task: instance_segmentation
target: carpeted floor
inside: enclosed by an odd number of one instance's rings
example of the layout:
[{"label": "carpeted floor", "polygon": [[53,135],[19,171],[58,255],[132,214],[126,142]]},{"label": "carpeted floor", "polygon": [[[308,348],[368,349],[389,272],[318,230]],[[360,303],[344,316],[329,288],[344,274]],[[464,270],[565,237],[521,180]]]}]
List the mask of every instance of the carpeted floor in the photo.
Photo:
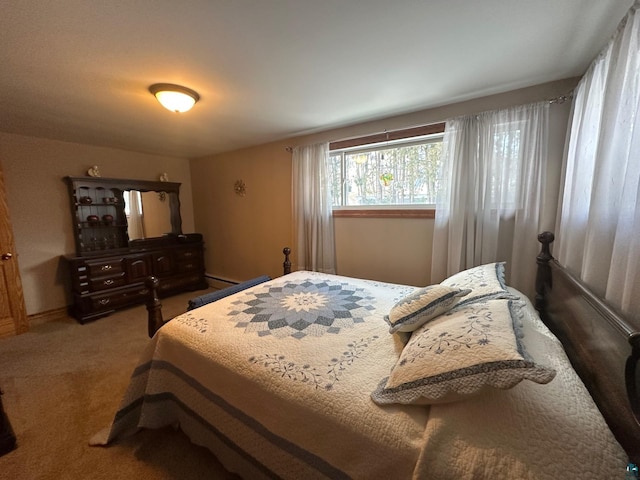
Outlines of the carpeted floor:
[{"label": "carpeted floor", "polygon": [[[72,318],[36,325],[27,334],[0,340],[0,388],[4,391],[3,400],[5,409],[17,438],[18,448],[0,458],[0,479],[182,479],[238,479],[223,468],[210,452],[192,444],[182,432],[172,430],[144,431],[108,447],[90,447],[87,442],[92,435],[109,425],[118,407],[141,351],[148,342],[145,307],[137,306],[81,326]],[[184,311],[189,298],[205,292],[190,292],[162,300],[164,317],[170,318]]]}]

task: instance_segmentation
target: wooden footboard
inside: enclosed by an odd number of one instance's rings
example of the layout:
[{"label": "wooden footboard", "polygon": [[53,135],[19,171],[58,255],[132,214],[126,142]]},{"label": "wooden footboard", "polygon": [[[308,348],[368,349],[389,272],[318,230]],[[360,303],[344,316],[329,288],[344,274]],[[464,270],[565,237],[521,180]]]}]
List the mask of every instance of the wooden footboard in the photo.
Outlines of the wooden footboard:
[{"label": "wooden footboard", "polygon": [[598,406],[614,434],[633,462],[640,465],[640,400],[639,396],[640,380],[637,366],[640,359],[640,330],[595,294],[579,280],[559,264],[551,255],[550,248],[555,236],[548,231],[537,236],[543,247],[537,258],[538,266],[535,305],[542,319],[562,343],[571,362]]},{"label": "wooden footboard", "polygon": [[291,273],[291,262],[289,256],[291,252],[291,250],[288,246],[283,249],[283,254],[285,255],[285,259],[283,263],[283,274],[286,275],[290,273]]},{"label": "wooden footboard", "polygon": [[162,307],[158,294],[159,281],[156,277],[152,276],[145,281],[145,284],[149,291],[148,298],[146,304],[148,315],[148,336],[152,338],[156,331],[164,324],[161,307]]}]

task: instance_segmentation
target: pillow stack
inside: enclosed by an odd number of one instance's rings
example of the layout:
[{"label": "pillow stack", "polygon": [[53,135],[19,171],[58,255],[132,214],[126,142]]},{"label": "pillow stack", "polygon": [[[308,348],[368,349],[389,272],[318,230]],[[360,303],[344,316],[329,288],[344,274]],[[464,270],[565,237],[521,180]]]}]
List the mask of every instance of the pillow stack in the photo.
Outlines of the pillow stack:
[{"label": "pillow stack", "polygon": [[503,389],[511,388],[526,379],[542,384],[550,382],[555,376],[555,370],[537,364],[522,347],[518,333],[518,309],[522,306],[507,289],[504,280],[504,263],[495,263],[476,267],[454,275],[440,284],[420,289],[401,300],[392,308],[388,317],[391,332],[412,331],[411,337],[388,378],[383,379],[371,397],[378,404],[400,403],[407,404],[427,404],[459,400],[469,395],[478,393],[487,387]]}]

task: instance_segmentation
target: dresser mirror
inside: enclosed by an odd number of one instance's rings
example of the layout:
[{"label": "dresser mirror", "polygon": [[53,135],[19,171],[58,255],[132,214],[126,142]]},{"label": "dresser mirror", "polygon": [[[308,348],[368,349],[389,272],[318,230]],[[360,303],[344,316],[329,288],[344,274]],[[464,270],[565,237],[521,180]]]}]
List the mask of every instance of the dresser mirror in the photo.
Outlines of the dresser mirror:
[{"label": "dresser mirror", "polygon": [[110,250],[139,247],[167,236],[176,236],[182,234],[180,210],[179,183],[94,177],[66,177],[69,188],[73,215],[77,254],[90,255]]},{"label": "dresser mirror", "polygon": [[127,221],[127,229],[129,241],[160,237],[167,234],[176,233],[181,233],[175,231],[171,221],[172,217],[171,205],[174,200],[173,195],[163,191],[154,191],[124,190],[123,195],[125,206],[125,213]]}]

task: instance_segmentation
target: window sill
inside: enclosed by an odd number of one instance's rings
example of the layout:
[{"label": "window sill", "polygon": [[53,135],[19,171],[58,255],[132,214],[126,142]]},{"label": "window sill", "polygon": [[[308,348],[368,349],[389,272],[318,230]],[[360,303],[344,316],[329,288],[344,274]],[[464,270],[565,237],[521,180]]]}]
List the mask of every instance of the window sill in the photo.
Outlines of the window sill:
[{"label": "window sill", "polygon": [[405,208],[401,209],[368,209],[333,209],[333,217],[342,218],[418,218],[435,219],[435,209],[428,208],[410,209]]}]

